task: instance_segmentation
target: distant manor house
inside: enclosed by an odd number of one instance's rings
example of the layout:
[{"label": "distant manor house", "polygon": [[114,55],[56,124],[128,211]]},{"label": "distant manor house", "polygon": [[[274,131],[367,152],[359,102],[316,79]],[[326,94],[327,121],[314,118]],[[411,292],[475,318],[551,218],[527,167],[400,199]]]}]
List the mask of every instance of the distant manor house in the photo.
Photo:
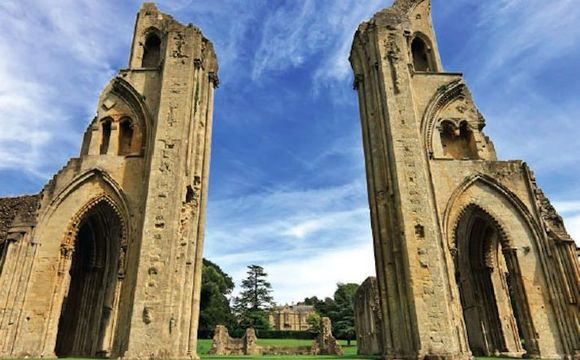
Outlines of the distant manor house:
[{"label": "distant manor house", "polygon": [[[522,161],[498,161],[492,141],[484,134],[485,120],[477,108],[461,74],[443,71],[432,24],[430,0],[396,0],[392,7],[379,12],[356,30],[350,58],[359,102],[377,277],[364,282],[355,299],[360,354],[379,354],[383,359],[444,360],[470,360],[472,355],[580,359],[580,269],[575,244],[564,227],[564,223],[537,184],[530,168]],[[182,25],[150,3],[144,3],[137,15],[128,68],[119,71],[100,95],[95,117],[87,126],[79,156],[69,160],[37,195],[0,199],[0,358],[81,357],[196,359],[197,333],[214,93],[218,84],[216,56],[211,42],[194,25]],[[304,310],[287,308],[273,315],[274,326],[304,329]],[[328,322],[324,331],[331,340]]]},{"label": "distant manor house", "polygon": [[315,314],[314,306],[299,304],[295,305],[288,305],[275,307],[270,310],[269,317],[269,323],[274,330],[299,331],[305,331],[311,328],[307,321],[309,316]]}]

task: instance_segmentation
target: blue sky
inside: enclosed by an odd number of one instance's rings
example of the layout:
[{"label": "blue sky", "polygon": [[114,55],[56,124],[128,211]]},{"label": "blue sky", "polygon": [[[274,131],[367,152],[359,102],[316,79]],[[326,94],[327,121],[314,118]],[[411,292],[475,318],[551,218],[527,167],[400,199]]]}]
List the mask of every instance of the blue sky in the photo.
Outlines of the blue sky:
[{"label": "blue sky", "polygon": [[[294,302],[310,295],[327,296],[333,293],[336,282],[361,281],[374,271],[357,100],[347,57],[356,26],[392,1],[386,0],[177,0],[157,2],[160,9],[183,22],[197,24],[214,43],[219,57],[221,83],[215,98],[214,130],[205,254],[239,281],[249,263],[261,264],[269,272],[277,302]],[[433,0],[433,14],[442,60],[446,71],[462,71],[487,122],[486,133],[492,138],[501,159],[524,159],[533,167],[539,182],[561,212],[572,235],[580,240],[580,98],[580,46],[580,8],[575,0]],[[79,151],[81,134],[94,115],[96,100],[102,88],[118,69],[126,66],[138,1],[86,0],[2,0],[0,8],[0,196],[38,192],[56,170]]]}]

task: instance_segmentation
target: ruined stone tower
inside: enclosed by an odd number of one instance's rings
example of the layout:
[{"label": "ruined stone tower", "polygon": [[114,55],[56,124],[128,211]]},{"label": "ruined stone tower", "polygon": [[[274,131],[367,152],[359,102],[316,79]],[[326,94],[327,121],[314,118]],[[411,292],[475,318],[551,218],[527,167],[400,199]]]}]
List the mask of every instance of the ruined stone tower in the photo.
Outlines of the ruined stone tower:
[{"label": "ruined stone tower", "polygon": [[137,16],[128,69],[123,70],[107,85],[98,101],[97,114],[85,133],[80,156],[69,161],[44,188],[38,196],[0,200],[0,357],[99,356],[137,358],[195,358],[203,243],[212,122],[213,92],[217,84],[217,61],[212,45],[195,26],[183,26],[148,2],[144,3]]},{"label": "ruined stone tower", "polygon": [[460,74],[443,72],[432,24],[429,0],[396,0],[393,6],[378,13],[369,21],[361,24],[355,35],[351,56],[360,107],[380,304],[380,314],[373,319],[380,319],[380,353],[386,358],[425,359],[429,358],[466,359],[476,355],[532,356],[546,358],[574,357],[579,355],[580,343],[578,302],[580,276],[575,244],[565,230],[563,222],[537,185],[530,169],[522,161],[498,161],[492,143],[483,133],[484,123]]}]

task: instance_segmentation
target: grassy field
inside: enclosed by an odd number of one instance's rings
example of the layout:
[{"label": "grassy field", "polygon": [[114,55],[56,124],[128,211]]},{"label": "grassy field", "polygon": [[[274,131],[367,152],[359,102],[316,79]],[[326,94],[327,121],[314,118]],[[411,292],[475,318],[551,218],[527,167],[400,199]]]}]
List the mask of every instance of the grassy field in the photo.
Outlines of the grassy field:
[{"label": "grassy field", "polygon": [[[344,352],[344,356],[276,356],[272,355],[260,356],[220,356],[208,355],[207,353],[211,347],[211,340],[207,339],[199,339],[197,348],[198,354],[202,359],[215,360],[219,359],[262,360],[266,360],[270,359],[275,360],[283,360],[292,359],[309,360],[338,359],[344,360],[351,359],[379,359],[379,357],[361,356],[357,355],[356,341],[351,341],[351,346],[347,346],[346,341],[338,341],[342,347]],[[310,346],[313,340],[284,339],[258,339],[257,344],[260,346],[272,346],[293,347]],[[497,360],[508,359],[506,358],[491,358],[479,357],[475,360]]]},{"label": "grassy field", "polygon": [[[197,353],[202,359],[213,360],[224,359],[233,360],[237,359],[242,360],[287,360],[291,359],[308,360],[329,360],[370,359],[377,360],[381,357],[363,356],[357,356],[356,341],[352,341],[351,346],[347,346],[347,341],[338,341],[342,347],[344,352],[344,356],[312,356],[308,355],[300,356],[269,355],[261,356],[222,356],[208,355],[207,353],[211,347],[212,341],[208,339],[198,339]],[[310,346],[313,340],[283,339],[258,339],[257,344],[261,346],[302,347],[303,346]],[[501,360],[506,358],[488,358],[480,357],[475,360]],[[75,358],[67,358],[67,360],[87,360],[88,358],[77,359]]]},{"label": "grassy field", "polygon": [[[207,353],[211,347],[211,340],[207,339],[199,339],[197,348],[199,356],[203,359],[242,359],[246,360],[257,359],[263,360],[270,359],[281,360],[298,358],[302,360],[313,359],[344,359],[378,359],[374,357],[362,356],[356,355],[356,341],[352,341],[351,346],[347,346],[347,341],[339,341],[341,346],[343,347],[344,355],[339,357],[333,356],[219,356],[207,355]],[[291,347],[310,346],[313,340],[284,339],[258,339],[257,344],[260,346],[276,346]]]}]

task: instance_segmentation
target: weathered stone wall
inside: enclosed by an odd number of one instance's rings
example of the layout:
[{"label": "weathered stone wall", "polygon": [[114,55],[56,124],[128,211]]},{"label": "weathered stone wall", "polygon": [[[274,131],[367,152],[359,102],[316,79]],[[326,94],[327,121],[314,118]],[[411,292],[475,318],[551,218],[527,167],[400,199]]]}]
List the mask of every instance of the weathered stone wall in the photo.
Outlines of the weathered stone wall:
[{"label": "weathered stone wall", "polygon": [[227,328],[222,325],[217,325],[215,329],[211,347],[208,354],[213,355],[313,355],[343,355],[342,349],[332,334],[331,329],[331,323],[329,318],[323,317],[320,322],[321,331],[310,347],[303,346],[299,347],[271,346],[262,347],[257,345],[257,338],[254,329],[250,328],[246,330],[244,337],[240,339],[230,337]]},{"label": "weathered stone wall", "polygon": [[362,355],[378,355],[382,354],[382,335],[380,306],[380,302],[377,281],[375,277],[368,277],[357,289],[354,300],[355,327],[357,338],[357,354]]},{"label": "weathered stone wall", "polygon": [[320,320],[320,331],[312,346],[311,351],[311,355],[343,355],[343,351],[340,345],[335,338],[332,333],[332,327],[331,320],[327,317],[322,317]]},{"label": "weathered stone wall", "polygon": [[8,231],[12,226],[16,220],[17,223],[30,223],[35,221],[38,203],[38,196],[34,195],[29,196],[22,196],[16,197],[0,198],[0,243],[6,238]]},{"label": "weathered stone wall", "polygon": [[239,339],[230,337],[227,328],[223,325],[217,325],[214,331],[214,334],[212,342],[212,346],[208,352],[209,355],[257,355],[262,353],[263,349],[257,345],[257,338],[254,329],[246,329],[246,332],[243,338]]}]

